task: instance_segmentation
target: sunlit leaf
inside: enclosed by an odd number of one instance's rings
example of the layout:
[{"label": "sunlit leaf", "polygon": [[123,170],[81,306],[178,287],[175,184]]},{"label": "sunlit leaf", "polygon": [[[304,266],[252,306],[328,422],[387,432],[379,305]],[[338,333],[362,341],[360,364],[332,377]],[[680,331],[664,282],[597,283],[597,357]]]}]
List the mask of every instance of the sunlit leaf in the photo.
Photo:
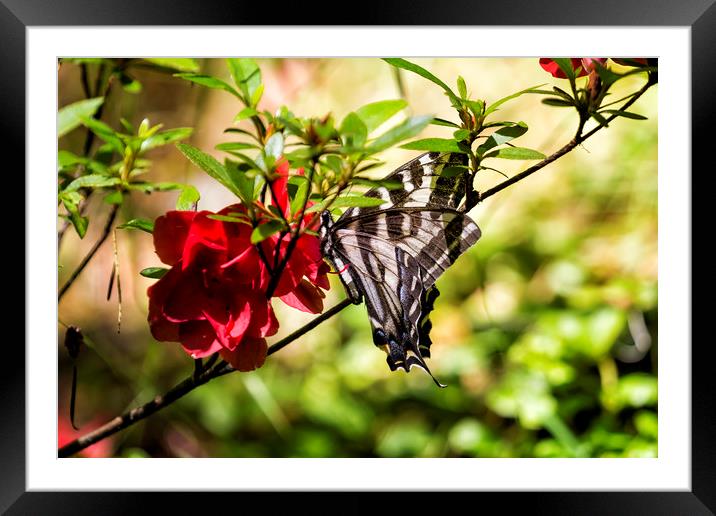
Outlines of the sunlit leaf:
[{"label": "sunlit leaf", "polygon": [[82,118],[88,118],[92,117],[104,102],[104,96],[79,101],[63,107],[58,111],[57,118],[57,137],[60,138],[82,124]]}]

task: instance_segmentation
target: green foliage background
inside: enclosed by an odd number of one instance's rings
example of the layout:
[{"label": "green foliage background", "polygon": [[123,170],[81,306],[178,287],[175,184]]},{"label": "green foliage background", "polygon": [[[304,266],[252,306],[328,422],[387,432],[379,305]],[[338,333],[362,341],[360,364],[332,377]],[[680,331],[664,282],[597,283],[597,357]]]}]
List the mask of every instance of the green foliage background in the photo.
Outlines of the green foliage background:
[{"label": "green foliage background", "polygon": [[[390,373],[383,352],[372,346],[365,306],[352,306],[267,360],[259,371],[222,377],[112,439],[115,456],[318,457],[651,457],[657,456],[657,134],[656,88],[652,88],[632,109],[650,118],[645,121],[618,119],[566,157],[476,207],[471,213],[484,235],[437,283],[442,294],[432,317],[433,358],[428,361],[433,372],[448,388],[439,390],[421,371]],[[164,391],[191,373],[193,365],[177,344],[154,342],[146,324],[146,289],[154,280],[137,275],[140,269],[158,265],[149,234],[127,232],[117,235],[123,290],[121,333],[117,333],[117,300],[104,300],[112,259],[112,246],[107,244],[60,305],[59,320],[82,327],[90,347],[80,355],[77,413],[82,432]],[[400,97],[392,69],[378,59],[260,60],[265,84],[264,101],[271,110],[285,103],[297,114],[319,116],[332,111],[338,118],[368,102]],[[195,126],[191,144],[208,151],[223,140],[238,107],[229,95],[192,86],[171,76],[145,71],[136,75],[143,87],[141,93],[118,93],[110,98],[103,119],[114,128],[120,115],[137,124],[145,117],[166,127]],[[540,69],[536,59],[423,59],[417,62],[451,85],[462,74],[474,96],[492,100],[539,83],[561,84]],[[570,140],[577,123],[573,111],[540,105],[538,96],[526,95],[504,106],[505,119],[525,121],[531,128],[520,143],[549,154]],[[194,185],[201,193],[200,209],[218,210],[233,201],[229,193],[190,165],[172,145],[152,151],[154,178]],[[437,88],[420,78],[404,74],[401,80],[413,113],[451,117],[449,103]],[[60,253],[60,285],[91,245],[104,224],[102,202],[93,203],[87,237],[67,236]],[[119,223],[138,217],[153,218],[174,207],[176,193],[135,194],[120,212]],[[72,366],[62,345],[64,328],[58,324],[60,418],[66,418]],[[59,106],[82,98],[77,69],[67,65],[59,71]],[[312,318],[274,301],[283,337]],[[418,153],[394,148],[383,155],[387,164],[375,173],[380,177]],[[62,136],[60,148],[81,148],[83,129]],[[202,67],[219,77],[227,73],[221,61],[204,60]],[[330,307],[345,296],[336,278],[325,304]],[[478,190],[499,183],[502,176],[482,174]],[[421,137],[447,137],[446,129],[430,126]],[[511,176],[526,165],[517,161],[502,171]],[[639,87],[637,78],[621,86],[625,94]]]}]

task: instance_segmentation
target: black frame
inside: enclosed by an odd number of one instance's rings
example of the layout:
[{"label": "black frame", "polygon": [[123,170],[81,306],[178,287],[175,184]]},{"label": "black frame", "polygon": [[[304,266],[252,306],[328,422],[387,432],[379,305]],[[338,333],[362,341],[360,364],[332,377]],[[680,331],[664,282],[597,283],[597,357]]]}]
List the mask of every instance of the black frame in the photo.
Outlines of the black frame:
[{"label": "black frame", "polygon": [[[280,22],[275,11],[268,18],[259,3],[245,5],[221,0],[149,0],[125,0],[111,3],[98,0],[64,0],[51,3],[40,0],[0,0],[0,63],[4,78],[1,99],[5,149],[21,149],[25,132],[25,32],[26,26],[61,25],[223,25],[308,24],[401,25],[618,25],[687,26],[691,28],[692,112],[692,163],[706,174],[714,169],[710,150],[715,103],[714,94],[716,55],[716,0],[683,0],[679,2],[649,2],[645,0],[595,1],[555,0],[543,5],[527,0],[502,0],[484,5],[462,0],[447,8],[444,3],[425,0],[383,5],[355,10],[350,17],[335,16],[337,4],[311,1],[309,14],[301,3],[281,7]],[[0,455],[4,473],[0,488],[0,510],[13,514],[80,514],[149,512],[153,503],[160,501],[163,510],[179,507],[180,513],[216,507],[217,500],[235,508],[256,505],[276,510],[286,497],[266,499],[264,493],[212,493],[210,501],[196,493],[175,493],[25,492],[25,350],[6,337],[1,384]],[[524,507],[539,514],[716,514],[716,398],[709,357],[711,339],[698,342],[692,348],[692,488],[691,492],[473,493],[451,493],[459,498],[450,504],[466,502],[476,509],[486,502],[498,502],[502,511]],[[330,510],[324,493],[305,493],[288,497],[291,510],[303,506]],[[375,507],[371,496],[355,493],[342,497],[340,506],[355,512]],[[418,493],[399,495],[410,511],[417,503],[401,496],[424,497]],[[709,218],[697,216],[692,203],[692,225]],[[25,324],[31,323],[31,307],[26,307]],[[390,505],[395,507],[396,498],[383,496]],[[696,312],[709,304],[693,305]]]}]

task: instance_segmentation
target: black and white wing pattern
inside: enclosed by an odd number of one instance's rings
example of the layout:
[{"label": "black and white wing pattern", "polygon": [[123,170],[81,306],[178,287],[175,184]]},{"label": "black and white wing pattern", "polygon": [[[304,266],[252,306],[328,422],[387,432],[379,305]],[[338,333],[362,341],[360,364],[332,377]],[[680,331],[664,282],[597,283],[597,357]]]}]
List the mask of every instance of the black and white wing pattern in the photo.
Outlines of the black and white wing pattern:
[{"label": "black and white wing pattern", "polygon": [[365,193],[367,197],[384,199],[384,203],[377,206],[347,209],[335,223],[327,210],[321,213],[321,245],[324,256],[338,273],[350,297],[356,304],[365,300],[376,346],[383,348],[388,354],[387,361],[391,370],[402,369],[408,372],[415,364],[432,375],[424,359],[430,356],[429,316],[439,292],[435,286],[436,280],[458,257],[478,240],[481,234],[480,229],[459,207],[468,187],[467,157],[463,154],[426,153],[400,167],[385,179],[403,185],[396,188],[376,187]]}]

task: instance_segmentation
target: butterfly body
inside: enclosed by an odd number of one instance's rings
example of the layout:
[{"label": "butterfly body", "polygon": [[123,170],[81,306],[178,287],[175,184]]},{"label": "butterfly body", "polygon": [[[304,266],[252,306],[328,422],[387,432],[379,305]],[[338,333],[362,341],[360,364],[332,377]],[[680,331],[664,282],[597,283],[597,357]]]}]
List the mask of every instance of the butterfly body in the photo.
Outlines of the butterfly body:
[{"label": "butterfly body", "polygon": [[398,168],[385,179],[399,186],[392,188],[379,186],[368,191],[364,196],[383,199],[384,203],[377,206],[348,208],[335,223],[328,211],[322,212],[320,233],[322,250],[325,258],[337,272],[351,300],[357,304],[364,300],[367,308],[375,345],[387,351],[390,370],[402,369],[408,372],[415,364],[432,375],[424,359],[430,356],[429,316],[439,292],[434,284],[443,271],[480,238],[480,229],[459,207],[468,189],[469,176],[465,154],[426,153]]}]

